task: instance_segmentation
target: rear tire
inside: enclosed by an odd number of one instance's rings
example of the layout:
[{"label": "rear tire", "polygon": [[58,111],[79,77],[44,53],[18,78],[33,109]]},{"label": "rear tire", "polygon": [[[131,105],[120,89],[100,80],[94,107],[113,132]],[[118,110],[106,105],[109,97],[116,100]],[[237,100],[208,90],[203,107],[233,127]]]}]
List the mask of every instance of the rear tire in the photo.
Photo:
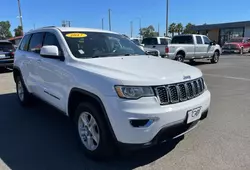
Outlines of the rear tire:
[{"label": "rear tire", "polygon": [[176,61],[183,62],[184,62],[185,58],[185,57],[182,53],[178,53],[176,56]]},{"label": "rear tire", "polygon": [[218,63],[220,55],[218,51],[215,51],[213,56],[211,60],[212,65],[213,64]]},{"label": "rear tire", "polygon": [[21,105],[23,106],[27,106],[29,105],[31,100],[30,101],[31,95],[28,91],[21,76],[17,76],[16,79],[16,90],[17,96]]},{"label": "rear tire", "polygon": [[109,158],[113,156],[114,154],[114,148],[113,139],[103,116],[103,114],[101,110],[96,106],[90,103],[86,102],[81,102],[78,106],[75,112],[74,121],[76,125],[77,137],[81,148],[86,156],[92,159],[97,160],[101,160]]}]

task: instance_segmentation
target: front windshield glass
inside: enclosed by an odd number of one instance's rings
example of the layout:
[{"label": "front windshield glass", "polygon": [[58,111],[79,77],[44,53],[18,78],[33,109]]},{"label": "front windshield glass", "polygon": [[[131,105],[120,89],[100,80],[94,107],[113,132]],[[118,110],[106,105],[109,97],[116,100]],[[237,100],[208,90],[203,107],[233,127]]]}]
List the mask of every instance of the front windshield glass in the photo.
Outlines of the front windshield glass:
[{"label": "front windshield glass", "polygon": [[78,58],[85,58],[106,57],[122,56],[137,55],[145,55],[145,52],[138,47],[138,46],[128,39],[122,35],[110,33],[96,32],[63,32],[63,34],[73,55]]},{"label": "front windshield glass", "polygon": [[234,38],[229,41],[230,42],[242,42],[243,40],[243,38]]}]

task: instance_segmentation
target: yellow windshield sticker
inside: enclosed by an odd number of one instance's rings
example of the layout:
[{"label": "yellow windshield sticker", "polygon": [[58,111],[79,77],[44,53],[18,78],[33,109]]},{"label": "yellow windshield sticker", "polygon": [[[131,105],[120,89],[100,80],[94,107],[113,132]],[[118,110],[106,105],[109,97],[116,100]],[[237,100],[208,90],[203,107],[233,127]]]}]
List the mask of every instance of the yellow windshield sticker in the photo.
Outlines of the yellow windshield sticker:
[{"label": "yellow windshield sticker", "polygon": [[87,35],[83,33],[70,33],[65,35],[68,37],[73,38],[82,38],[87,37]]}]

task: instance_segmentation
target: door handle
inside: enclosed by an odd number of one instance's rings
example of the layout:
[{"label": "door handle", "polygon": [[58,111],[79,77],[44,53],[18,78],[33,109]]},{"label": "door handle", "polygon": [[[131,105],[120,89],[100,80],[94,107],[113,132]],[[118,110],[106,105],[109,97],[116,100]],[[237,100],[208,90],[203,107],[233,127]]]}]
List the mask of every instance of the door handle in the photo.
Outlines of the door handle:
[{"label": "door handle", "polygon": [[153,46],[154,49],[156,46]]}]

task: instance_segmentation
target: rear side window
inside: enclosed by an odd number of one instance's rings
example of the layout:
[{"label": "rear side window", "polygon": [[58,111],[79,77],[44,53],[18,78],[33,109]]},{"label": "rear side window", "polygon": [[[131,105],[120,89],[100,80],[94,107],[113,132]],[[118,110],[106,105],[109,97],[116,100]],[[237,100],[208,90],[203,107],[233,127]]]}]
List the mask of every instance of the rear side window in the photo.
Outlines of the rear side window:
[{"label": "rear side window", "polygon": [[144,40],[143,38],[142,44],[147,45],[158,45],[158,43],[157,38],[145,38]]},{"label": "rear side window", "polygon": [[36,53],[40,53],[41,47],[42,49],[42,45],[44,34],[45,33],[34,33],[31,38],[29,47],[28,51],[34,52]]},{"label": "rear side window", "polygon": [[193,37],[191,36],[174,36],[171,42],[171,44],[193,44],[194,42],[193,41]]},{"label": "rear side window", "polygon": [[168,40],[164,38],[160,38],[161,45],[168,45]]},{"label": "rear side window", "polygon": [[20,47],[19,45],[19,49],[23,51],[27,51],[28,49],[29,42],[31,35],[29,34],[30,35],[26,35],[21,42]]},{"label": "rear side window", "polygon": [[196,36],[197,45],[198,44],[203,44],[201,36]]}]

